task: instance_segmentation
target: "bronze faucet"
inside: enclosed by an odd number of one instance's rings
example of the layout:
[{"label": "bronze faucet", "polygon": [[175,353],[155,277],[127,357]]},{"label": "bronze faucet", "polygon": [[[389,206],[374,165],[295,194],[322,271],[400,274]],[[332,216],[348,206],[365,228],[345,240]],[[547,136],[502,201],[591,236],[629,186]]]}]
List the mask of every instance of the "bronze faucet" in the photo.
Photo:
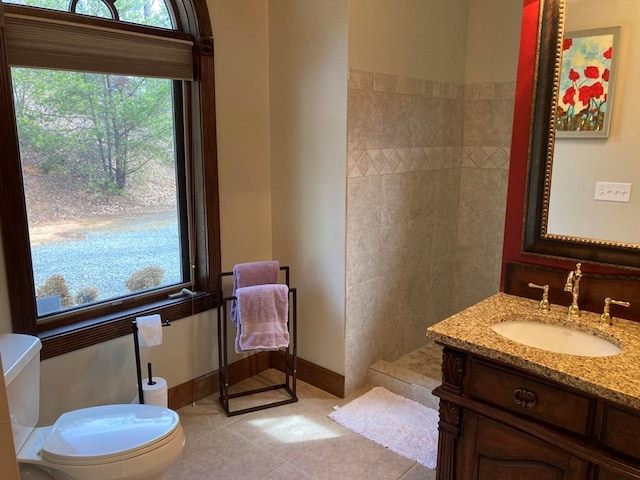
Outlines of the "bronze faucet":
[{"label": "bronze faucet", "polygon": [[572,293],[572,302],[568,309],[568,313],[569,317],[576,317],[580,316],[580,311],[578,306],[579,292],[579,285],[582,274],[581,273],[581,263],[577,263],[574,271],[569,272],[564,289],[564,291]]},{"label": "bronze faucet", "polygon": [[613,318],[610,313],[610,305],[612,304],[619,305],[625,307],[630,307],[630,302],[614,300],[610,297],[606,297],[604,304],[603,313],[600,317],[600,322],[610,325],[613,325]]},{"label": "bronze faucet", "polygon": [[550,304],[548,299],[549,289],[549,285],[540,285],[533,283],[528,283],[529,288],[535,288],[543,290],[542,300],[540,302],[538,309],[544,313],[550,312]]}]

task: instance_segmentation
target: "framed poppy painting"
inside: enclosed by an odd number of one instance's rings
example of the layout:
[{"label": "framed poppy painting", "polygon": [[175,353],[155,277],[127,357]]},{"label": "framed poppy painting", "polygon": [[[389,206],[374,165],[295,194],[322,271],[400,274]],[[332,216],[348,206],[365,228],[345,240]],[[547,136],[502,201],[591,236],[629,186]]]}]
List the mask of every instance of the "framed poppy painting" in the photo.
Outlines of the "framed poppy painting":
[{"label": "framed poppy painting", "polygon": [[620,27],[603,28],[568,32],[564,35],[556,118],[556,138],[601,138],[609,136],[618,54],[618,43]]}]

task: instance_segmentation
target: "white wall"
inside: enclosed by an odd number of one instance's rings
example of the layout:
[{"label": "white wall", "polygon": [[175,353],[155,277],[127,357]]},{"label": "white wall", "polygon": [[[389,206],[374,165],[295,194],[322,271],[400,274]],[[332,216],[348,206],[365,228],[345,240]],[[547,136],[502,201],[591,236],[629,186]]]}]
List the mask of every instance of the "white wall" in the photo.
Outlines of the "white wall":
[{"label": "white wall", "polygon": [[291,266],[292,283],[298,290],[299,356],[338,373],[344,373],[345,259],[345,250],[347,59],[347,0],[302,1],[298,0],[269,0],[270,81],[273,245],[273,257]]},{"label": "white wall", "polygon": [[[566,31],[617,26],[621,26],[618,68],[612,110],[610,136],[605,139],[556,139],[554,155],[549,232],[553,233],[598,239],[623,241],[640,244],[640,182],[640,169],[638,165],[638,152],[640,148],[640,137],[638,133],[638,112],[640,108],[640,98],[635,91],[637,79],[640,75],[640,10],[637,0],[609,0],[604,8],[600,0],[581,0],[568,2]],[[596,181],[633,183],[631,203],[618,203],[594,201]]]}]

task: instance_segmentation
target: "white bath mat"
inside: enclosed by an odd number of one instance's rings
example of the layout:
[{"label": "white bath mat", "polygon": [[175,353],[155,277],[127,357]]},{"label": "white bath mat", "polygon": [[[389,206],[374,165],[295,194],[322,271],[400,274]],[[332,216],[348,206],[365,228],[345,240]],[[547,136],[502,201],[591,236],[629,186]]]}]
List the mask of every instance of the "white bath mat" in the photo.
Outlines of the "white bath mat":
[{"label": "white bath mat", "polygon": [[330,418],[345,427],[405,457],[415,461],[430,469],[435,469],[436,464],[438,433],[437,427],[438,421],[438,413],[434,410],[418,403],[395,394],[382,387],[374,387],[373,389],[329,414]]}]

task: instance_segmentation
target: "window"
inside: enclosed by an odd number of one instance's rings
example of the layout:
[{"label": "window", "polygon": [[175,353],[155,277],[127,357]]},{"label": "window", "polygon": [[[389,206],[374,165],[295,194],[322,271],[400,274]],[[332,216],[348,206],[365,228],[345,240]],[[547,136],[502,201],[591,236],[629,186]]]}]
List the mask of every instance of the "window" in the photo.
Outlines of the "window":
[{"label": "window", "polygon": [[66,12],[72,12],[97,17],[108,18],[138,24],[175,29],[172,14],[164,0],[118,0],[117,7],[114,0],[4,0],[6,3],[44,8]]},{"label": "window", "polygon": [[[195,11],[206,17],[206,6],[184,3],[179,8],[157,0],[124,0],[116,6],[112,0],[26,0],[37,6],[3,4],[2,67],[0,74],[0,115],[16,120],[0,126],[0,145],[5,153],[0,217],[14,331],[39,335],[43,341],[43,358],[130,333],[132,320],[141,314],[160,313],[165,320],[175,320],[215,306],[215,276],[220,266],[213,90],[213,62],[209,18],[195,18]],[[179,19],[191,26],[193,31],[181,31]],[[197,293],[193,296],[179,293],[185,288]]]},{"label": "window", "polygon": [[172,101],[172,82],[168,79],[36,69],[11,68],[27,214],[38,317],[120,299],[141,292],[178,285],[191,286],[187,205],[180,198],[180,190],[185,190],[176,173],[184,168],[183,155],[176,155],[176,139],[183,134],[175,128],[174,110],[183,111],[179,99]]}]

